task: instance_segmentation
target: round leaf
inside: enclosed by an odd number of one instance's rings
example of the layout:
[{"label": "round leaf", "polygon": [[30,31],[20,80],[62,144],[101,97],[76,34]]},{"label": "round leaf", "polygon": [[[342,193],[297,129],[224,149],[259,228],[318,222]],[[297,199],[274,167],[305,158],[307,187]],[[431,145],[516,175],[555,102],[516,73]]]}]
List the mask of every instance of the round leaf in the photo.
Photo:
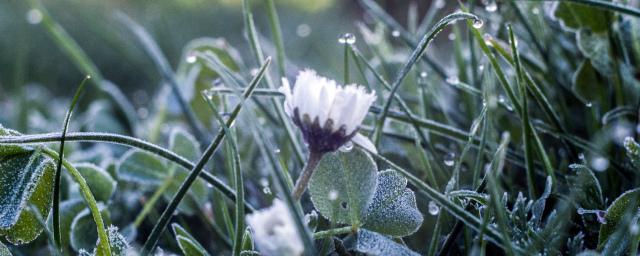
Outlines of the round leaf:
[{"label": "round leaf", "polygon": [[419,255],[419,254],[393,241],[387,237],[383,235],[364,229],[360,229],[357,236],[356,250],[370,256],[386,256],[390,255],[399,256],[415,256]]},{"label": "round leaf", "polygon": [[162,183],[168,172],[167,168],[164,163],[149,153],[137,150],[129,150],[121,159],[118,169],[118,178],[127,181],[147,185],[158,185]]},{"label": "round leaf", "polygon": [[356,225],[362,224],[368,207],[374,195],[377,181],[376,176],[377,168],[375,163],[368,154],[358,149],[354,149],[348,152],[338,152],[326,154],[320,162],[311,178],[309,189],[312,201],[315,207],[322,215],[335,222]]},{"label": "round leaf", "polygon": [[[89,251],[93,250],[96,246],[96,242],[98,241],[98,236],[95,223],[93,217],[88,209],[84,209],[79,213],[75,216],[72,222],[70,232],[70,243],[73,249],[77,251],[83,249]],[[102,215],[105,219],[105,223],[109,223],[109,213],[103,205],[99,204],[99,208]]]},{"label": "round leaf", "polygon": [[74,165],[76,168],[86,180],[89,187],[96,200],[99,201],[106,202],[110,199],[114,192],[116,187],[116,181],[112,178],[110,174],[103,169],[95,165],[86,163]]}]

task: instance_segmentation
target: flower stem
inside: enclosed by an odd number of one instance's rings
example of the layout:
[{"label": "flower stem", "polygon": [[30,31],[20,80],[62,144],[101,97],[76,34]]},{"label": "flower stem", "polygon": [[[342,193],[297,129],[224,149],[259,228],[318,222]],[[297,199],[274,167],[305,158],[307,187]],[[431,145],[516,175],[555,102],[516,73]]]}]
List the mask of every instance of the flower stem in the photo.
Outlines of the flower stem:
[{"label": "flower stem", "polygon": [[298,179],[292,194],[293,199],[297,201],[300,200],[301,196],[305,191],[312,175],[318,164],[324,154],[318,152],[310,151],[309,156],[307,163],[304,168],[301,175]]},{"label": "flower stem", "polygon": [[343,227],[326,230],[317,232],[313,234],[313,238],[316,239],[320,239],[330,237],[336,235],[351,233],[354,233],[358,230],[353,228],[355,227],[349,226],[345,226],[347,227]]}]

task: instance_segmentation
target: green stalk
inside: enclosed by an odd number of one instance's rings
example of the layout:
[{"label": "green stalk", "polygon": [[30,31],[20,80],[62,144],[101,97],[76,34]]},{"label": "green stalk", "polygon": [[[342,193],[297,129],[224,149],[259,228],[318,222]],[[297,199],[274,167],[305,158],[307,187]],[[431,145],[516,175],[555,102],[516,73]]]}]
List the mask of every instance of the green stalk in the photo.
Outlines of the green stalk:
[{"label": "green stalk", "polygon": [[171,184],[173,179],[173,175],[169,175],[164,181],[156,190],[154,193],[147,202],[146,202],[141,211],[136,217],[136,218],[133,223],[133,226],[137,228],[141,225],[145,218],[153,208],[153,207],[157,201]]},{"label": "green stalk", "polygon": [[[182,184],[177,192],[169,203],[169,204],[154,227],[149,237],[146,241],[141,251],[141,255],[149,255],[155,247],[160,236],[166,228],[171,218],[178,206],[180,202],[184,197],[193,183],[201,172],[210,158],[217,149],[226,135],[225,129],[221,128],[216,137],[206,150]],[[269,57],[258,73],[244,92],[242,101],[237,105],[226,123],[228,127],[235,121],[246,99],[250,98],[253,90],[254,90],[265,73],[265,72],[271,61]]]},{"label": "green stalk", "polygon": [[104,255],[111,255],[111,248],[103,219],[94,196],[93,195],[85,179],[75,167],[56,152],[47,148],[43,148],[43,153],[54,159],[61,160],[62,164],[79,186],[80,192],[88,206],[91,213],[96,224],[96,227],[99,239],[98,248],[98,252],[104,253]]}]

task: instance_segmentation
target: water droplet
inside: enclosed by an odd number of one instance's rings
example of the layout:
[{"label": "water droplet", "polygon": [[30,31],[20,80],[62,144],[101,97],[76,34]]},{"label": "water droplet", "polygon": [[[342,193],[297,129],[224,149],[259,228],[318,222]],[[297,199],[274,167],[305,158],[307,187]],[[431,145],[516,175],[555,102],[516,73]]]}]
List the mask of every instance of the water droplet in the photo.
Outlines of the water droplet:
[{"label": "water droplet", "polygon": [[304,38],[309,36],[311,32],[311,27],[307,24],[303,23],[299,25],[298,25],[296,29],[296,34],[300,37]]},{"label": "water droplet", "polygon": [[28,23],[34,25],[38,24],[42,21],[43,17],[43,16],[40,10],[34,9],[30,9],[26,14],[26,19]]},{"label": "water droplet", "polygon": [[278,154],[282,151],[278,148],[277,148],[272,151],[276,154]]},{"label": "water droplet", "polygon": [[484,65],[479,65],[478,67],[478,71],[482,72],[484,69]]},{"label": "water droplet", "polygon": [[456,39],[456,35],[455,33],[451,33],[448,35],[448,39],[452,41]]},{"label": "water droplet", "polygon": [[426,78],[428,74],[426,71],[422,71],[421,73],[420,71],[420,77],[422,78]]},{"label": "water droplet", "polygon": [[538,15],[540,13],[540,9],[536,7],[532,8],[531,12],[535,15]]},{"label": "water droplet", "polygon": [[589,102],[585,103],[585,105],[587,108],[591,108],[593,105],[593,103],[592,102]]},{"label": "water droplet", "polygon": [[341,44],[354,44],[356,41],[356,36],[350,33],[344,33],[338,40],[338,42]]},{"label": "water droplet", "polygon": [[265,187],[262,189],[264,194],[268,195],[272,194],[271,189],[269,187]]},{"label": "water droplet", "polygon": [[630,226],[630,233],[633,235],[638,235],[640,232],[640,227],[637,223]]},{"label": "water droplet", "polygon": [[396,30],[393,30],[391,34],[393,37],[399,37],[400,35],[400,31]]},{"label": "water droplet", "polygon": [[490,47],[493,47],[493,45],[492,41],[493,37],[489,34],[484,34],[483,38],[485,42],[486,45]]},{"label": "water droplet", "polygon": [[86,78],[87,79],[91,79],[91,75],[86,75],[85,79]]},{"label": "water droplet", "polygon": [[436,203],[434,201],[430,201],[428,205],[428,210],[429,214],[434,215],[438,215],[440,210]]},{"label": "water droplet", "polygon": [[455,163],[455,157],[456,157],[455,153],[451,152],[444,156],[444,163],[445,165],[450,167],[454,165]]},{"label": "water droplet", "polygon": [[473,27],[477,29],[482,28],[484,24],[484,21],[480,19],[476,19],[478,20],[474,20],[473,23]]},{"label": "water droplet", "polygon": [[577,209],[577,214],[581,215],[585,214],[585,210],[581,207]]},{"label": "water droplet", "polygon": [[579,153],[578,158],[583,161],[585,160],[585,156],[584,153]]},{"label": "water droplet", "polygon": [[451,76],[446,79],[446,82],[452,85],[458,85],[460,82],[459,78],[456,76]]},{"label": "water droplet", "polygon": [[503,95],[499,95],[498,100],[499,103],[505,103],[506,100],[504,96]]},{"label": "water droplet", "polygon": [[191,54],[187,56],[186,61],[188,63],[195,63],[197,61],[197,57],[195,55]]},{"label": "water droplet", "polygon": [[496,1],[494,0],[489,0],[485,2],[485,10],[488,12],[493,12],[497,11],[498,7]]},{"label": "water droplet", "polygon": [[434,8],[439,9],[443,8],[445,5],[445,1],[443,0],[436,0],[434,6]]},{"label": "water droplet", "polygon": [[594,170],[597,171],[601,172],[606,170],[608,168],[609,164],[609,160],[603,157],[599,156],[595,157],[591,160],[591,165]]},{"label": "water droplet", "polygon": [[348,152],[352,150],[353,148],[353,143],[350,141],[347,142],[338,149],[342,152]]},{"label": "water droplet", "polygon": [[328,199],[331,201],[335,201],[338,197],[339,194],[338,191],[334,190],[330,190],[328,195]]}]

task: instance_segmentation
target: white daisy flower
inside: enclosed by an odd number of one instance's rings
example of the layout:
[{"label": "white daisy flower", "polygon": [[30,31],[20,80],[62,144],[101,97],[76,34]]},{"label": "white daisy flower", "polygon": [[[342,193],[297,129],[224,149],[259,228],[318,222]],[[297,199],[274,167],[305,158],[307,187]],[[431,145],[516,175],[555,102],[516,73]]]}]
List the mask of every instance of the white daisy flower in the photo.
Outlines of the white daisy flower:
[{"label": "white daisy flower", "polygon": [[272,206],[255,212],[251,214],[247,215],[246,219],[253,232],[253,237],[259,250],[263,255],[272,256],[297,256],[302,254],[304,250],[304,246],[299,236],[293,219],[288,208],[282,201],[275,199]]},{"label": "white daisy flower", "polygon": [[[284,108],[286,113],[290,116],[296,125],[301,129],[304,139],[308,143],[310,151],[321,154],[337,150],[341,146],[356,136],[357,132],[376,96],[374,92],[368,93],[364,87],[354,84],[343,86],[334,81],[318,75],[312,70],[303,70],[298,75],[293,90],[287,79],[283,78],[283,86],[279,89],[285,96]],[[369,150],[375,152],[375,147],[366,137],[359,135],[353,141]]]}]

